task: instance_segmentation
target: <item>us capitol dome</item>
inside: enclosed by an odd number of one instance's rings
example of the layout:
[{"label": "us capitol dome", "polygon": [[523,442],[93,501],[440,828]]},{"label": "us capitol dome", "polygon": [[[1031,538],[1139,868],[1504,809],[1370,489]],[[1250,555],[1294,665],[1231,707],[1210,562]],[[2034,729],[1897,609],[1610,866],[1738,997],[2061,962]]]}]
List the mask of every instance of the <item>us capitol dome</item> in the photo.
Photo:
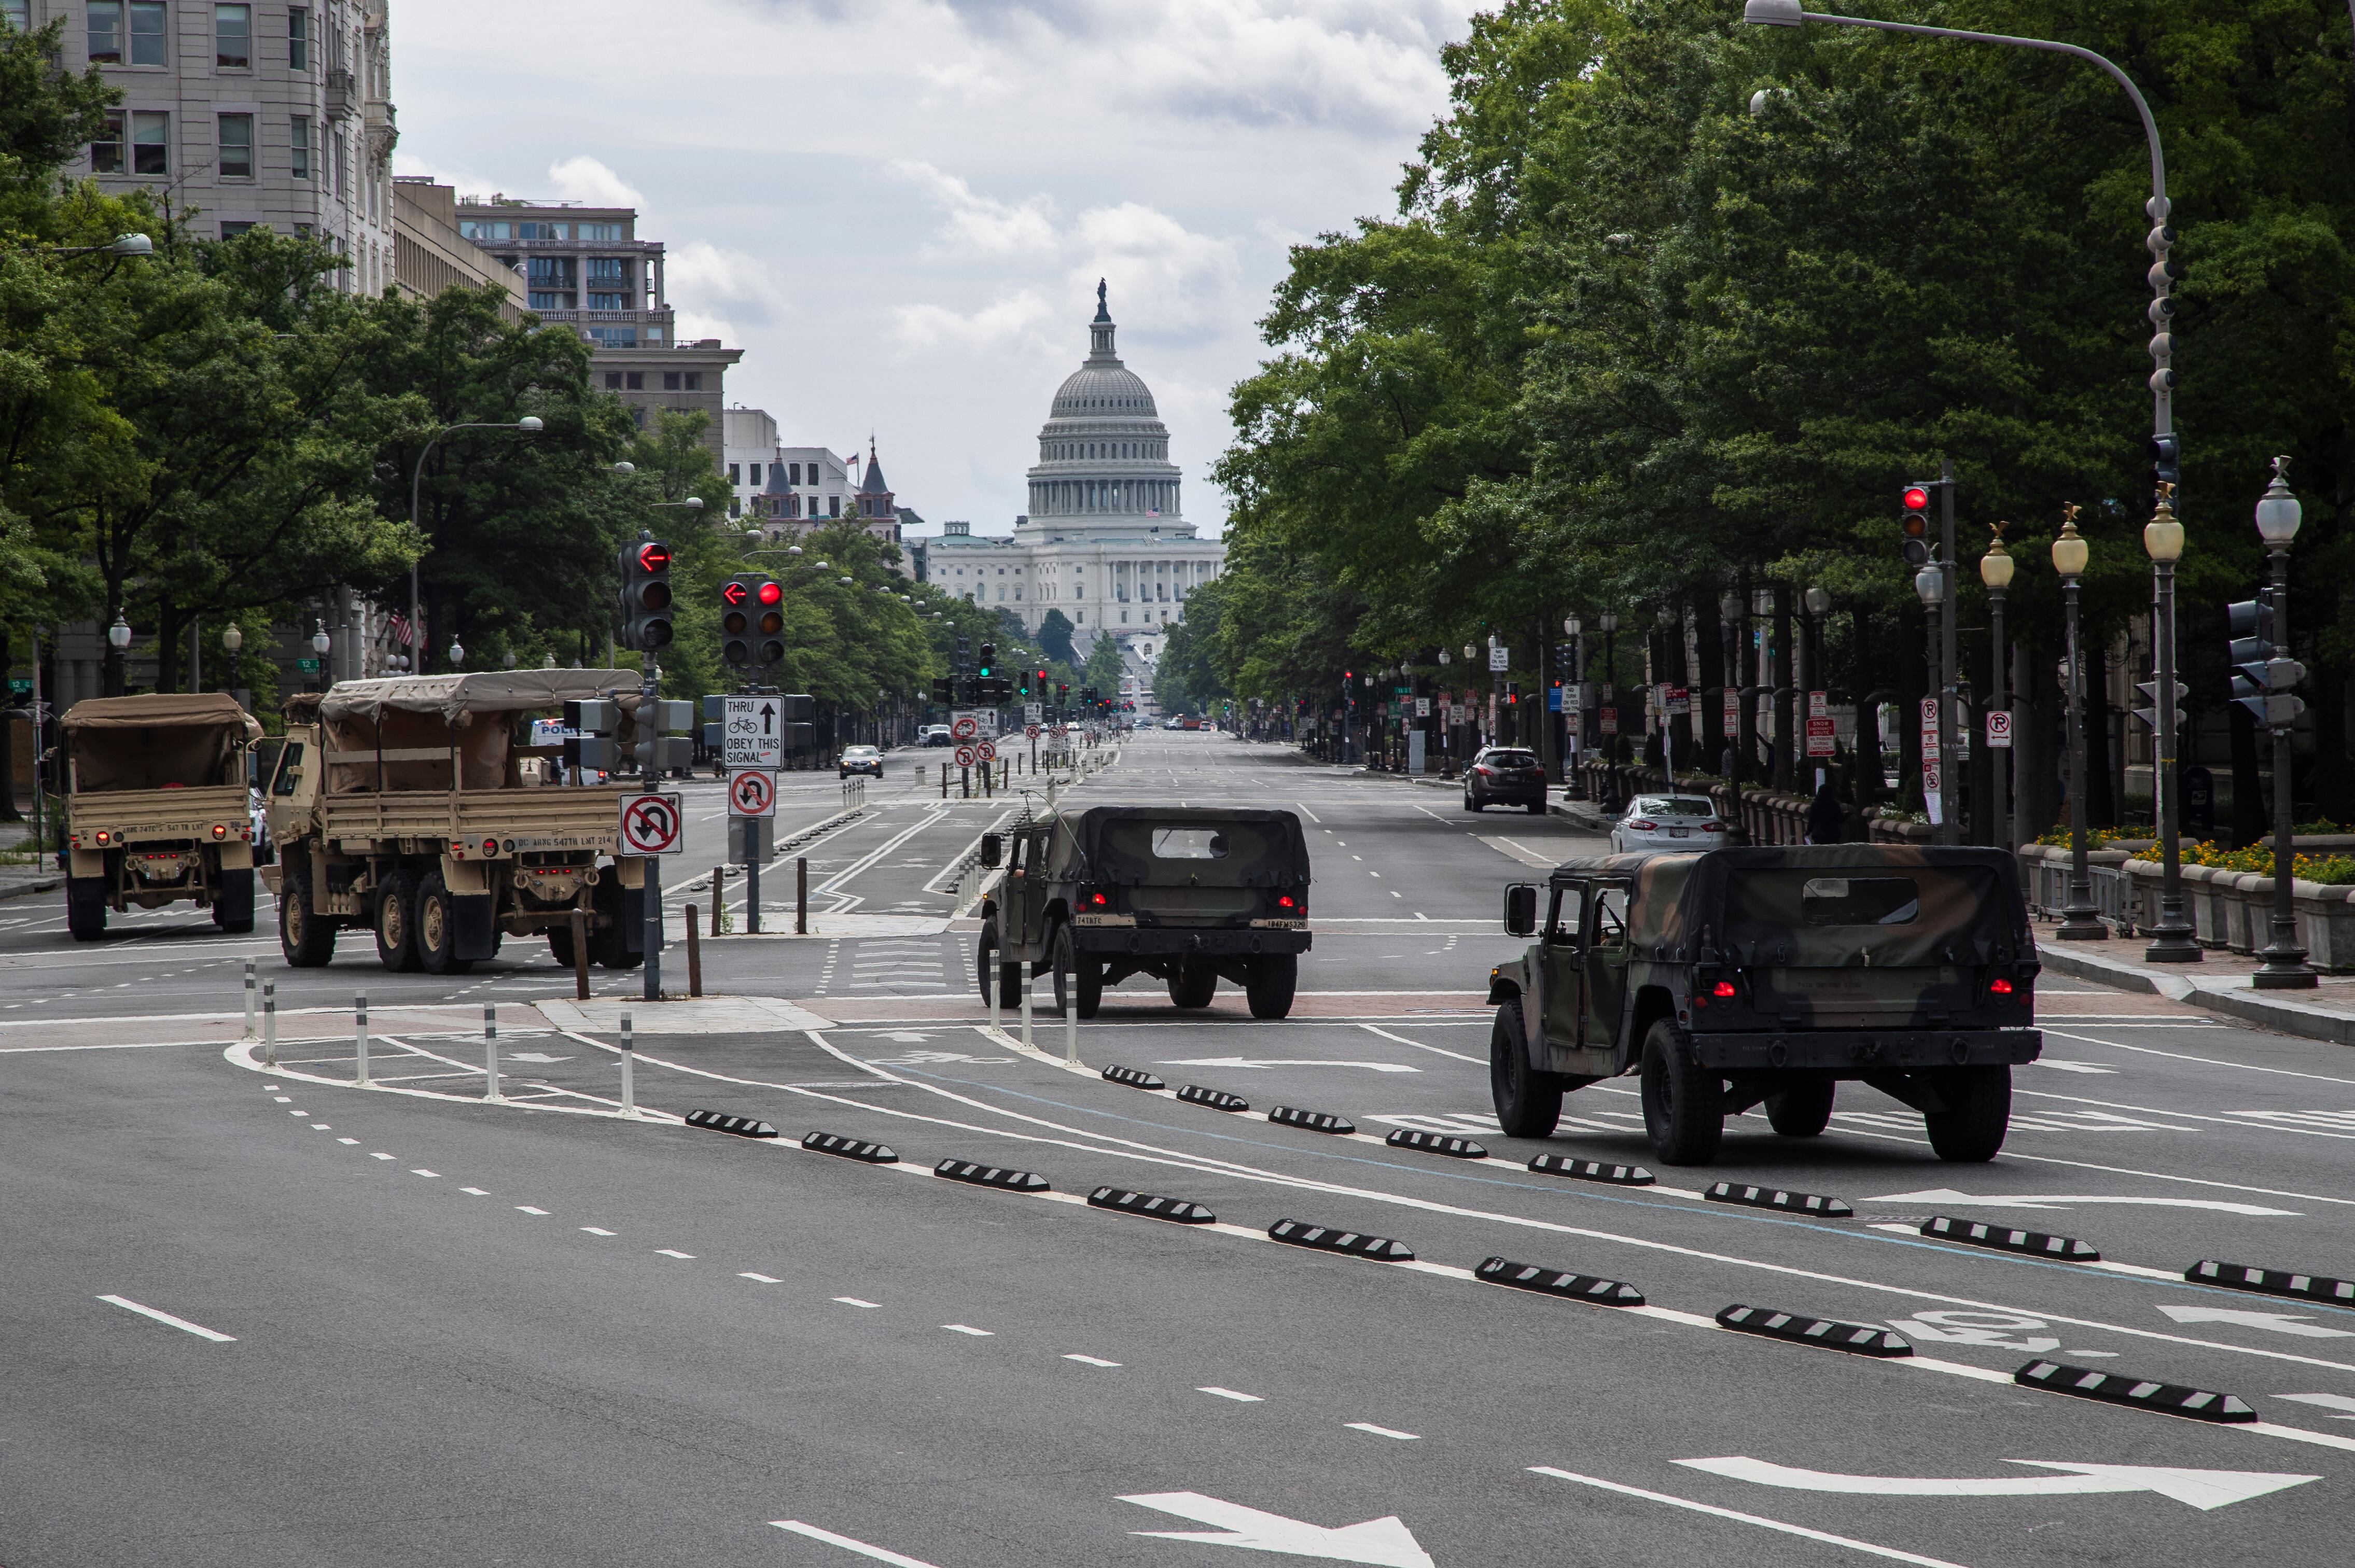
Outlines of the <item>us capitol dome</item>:
[{"label": "us capitol dome", "polygon": [[1056,389],[1038,438],[1037,460],[1028,470],[1028,511],[1015,519],[1013,537],[973,535],[968,525],[948,522],[942,539],[927,541],[926,579],[959,597],[1014,612],[1034,634],[1049,611],[1060,611],[1071,624],[1082,657],[1097,636],[1111,635],[1147,674],[1168,626],[1179,621],[1190,592],[1220,574],[1223,543],[1200,538],[1181,514],[1181,470],[1169,461],[1169,437],[1149,387],[1118,357],[1105,284],[1100,280],[1086,358]]}]

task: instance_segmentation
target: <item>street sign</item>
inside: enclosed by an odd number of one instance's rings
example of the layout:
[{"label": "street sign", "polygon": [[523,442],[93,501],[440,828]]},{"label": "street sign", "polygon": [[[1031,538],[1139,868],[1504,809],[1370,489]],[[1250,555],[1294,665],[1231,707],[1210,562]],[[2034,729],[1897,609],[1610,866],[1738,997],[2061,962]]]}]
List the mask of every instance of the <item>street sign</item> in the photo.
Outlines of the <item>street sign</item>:
[{"label": "street sign", "polygon": [[2007,710],[1990,710],[1987,715],[1987,745],[1996,749],[2009,749],[2012,744],[2012,714]]},{"label": "street sign", "polygon": [[295,661],[297,669],[304,673],[316,673],[320,667],[321,661],[314,657],[300,657]]},{"label": "street sign", "polygon": [[773,697],[726,697],[721,727],[723,765],[730,770],[757,768],[774,771],[783,764],[783,737],[781,699]]},{"label": "street sign", "polygon": [[1488,668],[1493,672],[1503,672],[1510,669],[1510,650],[1500,643],[1491,643],[1488,651]]},{"label": "street sign", "polygon": [[951,722],[951,732],[953,739],[959,741],[971,741],[979,733],[978,719],[972,711],[953,713]]},{"label": "street sign", "polygon": [[1667,711],[1672,716],[1685,716],[1690,713],[1690,697],[1689,688],[1685,687],[1670,686],[1664,688],[1668,695]]},{"label": "street sign", "polygon": [[1616,707],[1606,707],[1600,709],[1600,732],[1604,735],[1615,735],[1619,731]]},{"label": "street sign", "polygon": [[1415,710],[1417,718],[1429,718],[1432,713],[1432,699],[1428,697],[1418,697],[1415,700]]},{"label": "street sign", "polygon": [[1042,727],[1040,723],[1034,721],[1026,724],[1024,732],[1027,739],[1035,741],[1039,738]]},{"label": "street sign", "polygon": [[972,743],[957,745],[954,752],[954,759],[960,769],[968,769],[975,765],[977,759],[976,747]]},{"label": "street sign", "polygon": [[773,817],[776,802],[774,775],[764,770],[748,769],[731,772],[729,783],[729,805],[730,816],[740,817]]},{"label": "street sign", "polygon": [[1811,719],[1828,718],[1828,692],[1825,690],[1812,690],[1807,695],[1807,716]]},{"label": "street sign", "polygon": [[622,853],[642,856],[678,853],[682,847],[683,814],[677,794],[645,794],[623,797],[619,806],[619,831]]},{"label": "street sign", "polygon": [[1035,726],[1043,720],[1043,703],[1031,702],[1024,704],[1024,717],[1026,725]]},{"label": "street sign", "polygon": [[1050,737],[1057,740],[1061,740],[1067,738],[1070,727],[1065,724],[1059,723],[1052,726],[1050,731]]},{"label": "street sign", "polygon": [[1813,757],[1832,757],[1835,753],[1834,720],[1829,716],[1818,717],[1810,716],[1806,720],[1806,755]]},{"label": "street sign", "polygon": [[1724,689],[1722,699],[1722,721],[1724,731],[1729,735],[1738,734],[1740,716],[1740,700],[1738,688],[1730,687]]},{"label": "street sign", "polygon": [[992,741],[986,739],[976,742],[973,749],[979,762],[986,763],[994,762],[997,756],[996,749]]}]

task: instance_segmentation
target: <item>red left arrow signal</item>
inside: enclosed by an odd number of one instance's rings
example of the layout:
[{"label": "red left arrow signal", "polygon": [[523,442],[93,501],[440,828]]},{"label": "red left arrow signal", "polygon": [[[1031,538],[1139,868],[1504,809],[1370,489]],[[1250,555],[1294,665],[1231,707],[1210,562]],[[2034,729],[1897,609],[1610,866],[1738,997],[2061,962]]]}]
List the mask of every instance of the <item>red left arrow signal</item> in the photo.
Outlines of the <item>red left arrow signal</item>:
[{"label": "red left arrow signal", "polygon": [[749,591],[742,582],[731,580],[723,586],[721,592],[724,602],[730,608],[740,606],[749,595]]}]

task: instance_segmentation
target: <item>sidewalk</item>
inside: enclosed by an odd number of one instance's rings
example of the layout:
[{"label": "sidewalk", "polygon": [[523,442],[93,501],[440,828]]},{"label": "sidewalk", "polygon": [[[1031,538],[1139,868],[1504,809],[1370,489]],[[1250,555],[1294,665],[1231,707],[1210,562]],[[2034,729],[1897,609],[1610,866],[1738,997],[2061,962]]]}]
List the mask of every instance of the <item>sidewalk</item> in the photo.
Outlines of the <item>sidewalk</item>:
[{"label": "sidewalk", "polygon": [[2196,964],[2149,964],[2143,957],[2148,937],[2113,937],[2104,942],[2061,942],[2047,930],[2039,936],[2038,954],[2045,968],[2055,973],[2179,1001],[2286,1034],[2341,1045],[2355,1045],[2355,976],[2323,975],[2314,989],[2259,991],[2249,979],[2262,961],[2222,949],[2206,949],[2204,960]]},{"label": "sidewalk", "polygon": [[44,854],[34,865],[0,865],[0,900],[53,891],[62,886],[63,877],[54,867],[54,858]]}]

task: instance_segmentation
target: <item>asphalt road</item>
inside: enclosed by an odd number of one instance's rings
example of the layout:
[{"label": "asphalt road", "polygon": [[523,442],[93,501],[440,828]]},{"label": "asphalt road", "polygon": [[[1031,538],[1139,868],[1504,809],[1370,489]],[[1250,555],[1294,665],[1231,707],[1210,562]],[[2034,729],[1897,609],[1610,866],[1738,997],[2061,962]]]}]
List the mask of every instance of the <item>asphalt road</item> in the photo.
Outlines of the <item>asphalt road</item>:
[{"label": "asphalt road", "polygon": [[[1214,1568],[1245,1550],[1358,1563],[2338,1563],[2355,1464],[2355,1312],[2185,1283],[2198,1259],[2355,1276],[2346,1141],[2355,1137],[2355,1067],[2340,1051],[2048,976],[2040,991],[2048,1061],[2018,1072],[2013,1137],[1990,1166],[1943,1166],[1903,1106],[1848,1086],[1822,1138],[1788,1140],[1745,1115],[1706,1171],[1652,1163],[1630,1080],[1581,1090],[1545,1145],[1503,1138],[1487,1106],[1486,972],[1515,949],[1496,923],[1502,884],[1599,841],[1518,813],[1465,816],[1453,794],[1342,773],[1220,736],[1146,734],[1078,800],[1291,805],[1311,830],[1317,933],[1292,1019],[1255,1023],[1231,993],[1189,1016],[1140,978],[1071,1033],[1047,1005],[993,1033],[973,979],[972,933],[949,927],[958,858],[1018,800],[943,802],[898,753],[854,817],[831,776],[785,778],[778,837],[805,831],[817,936],[744,935],[741,880],[727,879],[733,933],[701,945],[707,1003],[637,1003],[638,975],[602,973],[585,1008],[540,945],[517,944],[465,977],[386,975],[362,939],[318,972],[179,913],[123,921],[104,944],[69,944],[56,899],[0,904],[0,1173],[10,1202],[0,1303],[9,1376],[0,1407],[0,1564],[1109,1564]],[[2238,1396],[2259,1420],[2222,1426],[2015,1384],[2036,1360]],[[1915,1354],[1888,1360],[1725,1331],[1713,1316],[1735,1302],[1897,1332]],[[1934,1214],[2083,1238],[2102,1261],[2066,1264],[1923,1237]],[[1644,1305],[1604,1307],[1483,1282],[1491,1256],[1633,1285]],[[666,879],[706,923],[723,803],[709,783],[689,786],[690,843]],[[1829,1220],[1708,1200],[1715,1179],[1843,1198],[1856,1215]],[[238,1037],[246,959],[280,987],[279,1068]],[[1402,1243],[1412,1261],[1380,1262],[1271,1242],[1283,1219]],[[1653,1167],[1650,1186],[1609,1186],[1529,1172],[1538,1152]],[[1217,1220],[1181,1225],[1089,1206],[1099,1187],[1186,1199]],[[1102,1079],[1108,1063],[1247,1099],[1227,1114]],[[994,1189],[934,1176],[944,1158],[1043,1175],[1047,1191]],[[760,1142],[682,1126],[697,1107],[764,1118],[786,1136]],[[502,1103],[485,1104],[481,1003],[501,1006]],[[890,1146],[890,1166],[804,1151],[812,1129]],[[1384,1143],[1399,1128],[1473,1139],[1487,1157],[1455,1158]],[[764,925],[792,930],[791,856],[763,879]],[[373,1089],[357,1089],[350,1001],[368,993]],[[626,1007],[639,1119],[613,1115]],[[1348,1136],[1270,1122],[1278,1104],[1345,1117]]]}]

